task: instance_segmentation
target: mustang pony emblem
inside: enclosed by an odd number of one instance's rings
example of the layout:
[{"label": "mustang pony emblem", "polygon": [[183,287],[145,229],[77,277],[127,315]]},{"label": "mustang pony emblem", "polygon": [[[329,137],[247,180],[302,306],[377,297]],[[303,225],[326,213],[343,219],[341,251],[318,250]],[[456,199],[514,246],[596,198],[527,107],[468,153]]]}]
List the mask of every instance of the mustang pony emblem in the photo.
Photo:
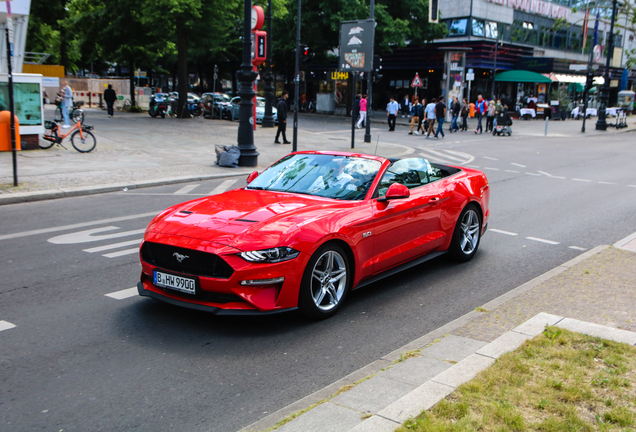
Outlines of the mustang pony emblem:
[{"label": "mustang pony emblem", "polygon": [[174,252],[173,255],[177,260],[180,263],[185,259],[189,257],[190,256],[179,254],[178,252]]}]

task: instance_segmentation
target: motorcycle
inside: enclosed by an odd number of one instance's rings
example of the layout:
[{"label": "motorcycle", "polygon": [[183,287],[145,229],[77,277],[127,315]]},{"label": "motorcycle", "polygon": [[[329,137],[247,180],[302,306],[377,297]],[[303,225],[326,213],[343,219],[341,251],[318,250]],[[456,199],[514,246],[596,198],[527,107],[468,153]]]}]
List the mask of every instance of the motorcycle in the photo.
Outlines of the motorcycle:
[{"label": "motorcycle", "polygon": [[167,97],[162,94],[155,94],[151,96],[149,106],[149,115],[155,119],[159,114],[164,119],[168,110],[168,104]]},{"label": "motorcycle", "polygon": [[[198,118],[203,116],[203,109],[202,104],[198,101],[188,100],[184,107],[187,110],[186,113],[190,118]],[[176,113],[176,110],[172,109],[174,110],[172,111]]]}]

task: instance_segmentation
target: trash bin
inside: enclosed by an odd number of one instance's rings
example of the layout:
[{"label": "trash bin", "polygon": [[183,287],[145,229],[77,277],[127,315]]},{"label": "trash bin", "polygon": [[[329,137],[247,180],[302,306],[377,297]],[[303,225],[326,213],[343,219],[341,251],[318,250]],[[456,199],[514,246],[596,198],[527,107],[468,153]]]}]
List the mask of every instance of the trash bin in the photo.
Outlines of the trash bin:
[{"label": "trash bin", "polygon": [[550,106],[544,108],[544,118],[548,118],[551,119],[552,115],[552,107],[548,107]]},{"label": "trash bin", "polygon": [[[11,136],[10,111],[0,111],[0,151],[12,151]],[[19,131],[19,122],[17,116],[14,115],[15,121],[16,149],[17,150],[21,150],[20,136]]]}]

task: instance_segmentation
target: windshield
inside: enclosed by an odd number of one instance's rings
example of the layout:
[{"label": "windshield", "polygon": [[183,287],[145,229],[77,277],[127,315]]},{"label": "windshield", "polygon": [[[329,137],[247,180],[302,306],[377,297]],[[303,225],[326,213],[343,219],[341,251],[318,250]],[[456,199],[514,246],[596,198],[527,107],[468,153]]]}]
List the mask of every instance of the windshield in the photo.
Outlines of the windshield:
[{"label": "windshield", "polygon": [[259,98],[257,98],[257,107],[265,107],[265,99]]},{"label": "windshield", "polygon": [[311,154],[297,154],[288,156],[280,160],[262,173],[248,185],[246,189],[253,189],[299,193],[336,199],[351,200],[363,199],[366,195],[381,166],[379,161],[356,157],[346,156]]},{"label": "windshield", "polygon": [[218,95],[214,95],[214,100],[217,102],[228,102],[231,100],[229,96],[225,94],[222,94]]}]

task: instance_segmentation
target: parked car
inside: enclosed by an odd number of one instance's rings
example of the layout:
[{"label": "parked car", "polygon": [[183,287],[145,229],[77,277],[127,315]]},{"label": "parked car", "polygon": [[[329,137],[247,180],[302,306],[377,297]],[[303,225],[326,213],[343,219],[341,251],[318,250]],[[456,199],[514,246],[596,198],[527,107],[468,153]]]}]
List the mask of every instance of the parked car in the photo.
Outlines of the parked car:
[{"label": "parked car", "polygon": [[[239,118],[240,101],[241,97],[236,97],[230,100],[229,113],[226,117],[232,121],[240,119]],[[256,116],[256,121],[258,124],[262,123],[265,112],[265,98],[261,97],[257,97]],[[277,110],[273,105],[272,110],[272,114],[276,123],[278,122],[277,114]]]},{"label": "parked car", "polygon": [[298,309],[310,318],[327,318],[338,311],[350,291],[444,254],[460,262],[472,260],[488,225],[490,189],[486,175],[478,170],[432,163],[423,158],[393,159],[349,152],[307,151],[287,155],[261,173],[256,171],[248,176],[246,186],[217,195],[202,197],[168,208],[150,221],[140,247],[141,279],[137,286],[139,294],[178,306],[219,314],[251,315],[272,313]]},{"label": "parked car", "polygon": [[210,116],[214,118],[225,118],[228,116],[227,111],[230,104],[231,97],[227,94],[216,92],[218,93],[204,93],[201,98],[201,102],[203,106],[204,116]]},{"label": "parked car", "polygon": [[[195,93],[189,92],[187,94],[188,102],[198,102],[201,98],[197,95]],[[171,101],[172,100],[176,100],[180,97],[178,92],[171,92],[169,93]]]}]

